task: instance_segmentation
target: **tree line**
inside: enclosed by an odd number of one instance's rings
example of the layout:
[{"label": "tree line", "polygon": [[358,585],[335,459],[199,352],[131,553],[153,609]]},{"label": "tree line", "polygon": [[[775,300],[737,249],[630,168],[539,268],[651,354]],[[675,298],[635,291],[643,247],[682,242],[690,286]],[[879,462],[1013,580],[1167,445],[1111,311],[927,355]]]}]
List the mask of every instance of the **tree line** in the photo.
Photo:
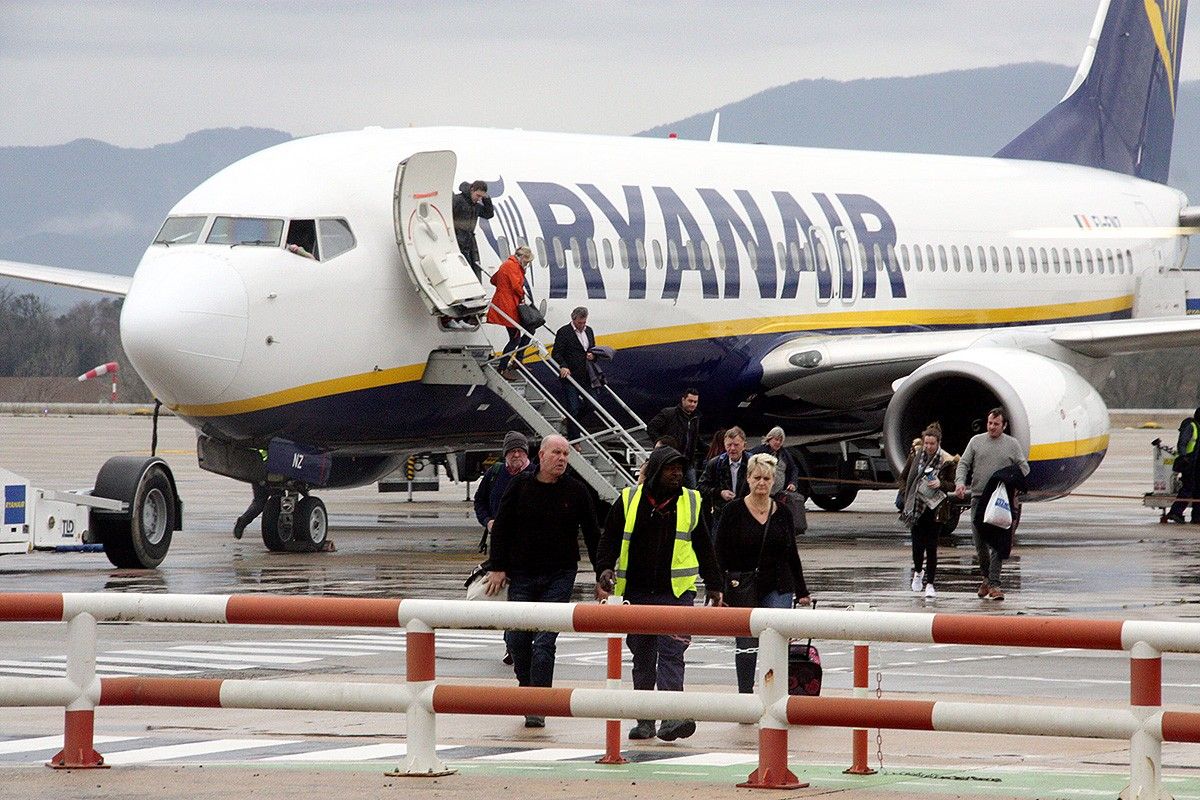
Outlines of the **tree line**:
[{"label": "tree line", "polygon": [[[40,298],[32,294],[17,294],[6,288],[0,288],[0,376],[23,377],[76,376],[100,364],[114,360],[120,363],[121,398],[128,402],[152,402],[151,394],[129,363],[120,343],[119,322],[122,299],[105,299],[81,302],[64,313],[57,314]],[[1109,378],[1101,394],[1110,408],[1192,408],[1200,403],[1200,348],[1182,348],[1114,358]]]}]

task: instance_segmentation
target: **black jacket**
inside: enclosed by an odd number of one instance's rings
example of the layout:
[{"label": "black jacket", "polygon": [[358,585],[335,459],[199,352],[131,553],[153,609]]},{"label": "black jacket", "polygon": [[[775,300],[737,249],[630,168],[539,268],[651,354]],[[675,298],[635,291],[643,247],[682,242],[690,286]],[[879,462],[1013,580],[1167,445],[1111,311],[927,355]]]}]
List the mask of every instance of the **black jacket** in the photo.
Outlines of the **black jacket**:
[{"label": "black jacket", "polygon": [[454,196],[452,204],[452,212],[455,231],[459,249],[470,264],[475,265],[479,263],[478,247],[474,236],[478,218],[492,219],[495,213],[491,197],[486,197],[478,204],[472,203],[469,188]]},{"label": "black jacket", "polygon": [[722,515],[715,531],[715,547],[721,567],[726,571],[751,571],[758,568],[757,587],[760,601],[768,592],[777,591],[791,593],[798,599],[809,595],[795,541],[792,516],[786,507],[775,504],[765,526],[752,516],[744,500],[730,504]]},{"label": "black jacket", "polygon": [[[658,484],[658,475],[665,463],[682,458],[678,451],[668,447],[661,447],[651,453],[647,462],[643,496],[636,510],[635,525],[630,539],[626,594],[671,593],[670,573],[674,546],[678,495],[656,508],[647,497],[653,495]],[[595,565],[597,576],[606,569],[615,569],[624,534],[625,514],[622,500],[619,496],[610,509],[597,550]],[[691,542],[699,563],[700,576],[708,592],[723,592],[723,577],[716,557],[705,516],[701,513],[698,525],[692,533]]]},{"label": "black jacket", "polygon": [[578,539],[581,531],[590,556],[594,560],[599,531],[591,499],[582,483],[566,474],[554,483],[541,483],[534,473],[521,473],[513,478],[502,498],[493,525],[489,557],[491,570],[537,575],[546,575],[559,570],[575,568],[580,558]]},{"label": "black jacket", "polygon": [[[1005,559],[1010,556],[1013,537],[1019,517],[1018,507],[1015,501],[1017,493],[1025,491],[1027,485],[1025,476],[1016,464],[998,470],[990,477],[978,499],[974,504],[972,522],[984,540],[999,551],[1000,557]],[[983,523],[982,519],[991,496],[999,484],[1004,484],[1006,489],[1010,506],[1013,512],[1013,526],[1007,530],[989,524]]]},{"label": "black jacket", "polygon": [[748,493],[747,470],[749,455],[743,452],[738,471],[737,486],[733,487],[729,457],[727,453],[722,453],[708,462],[700,479],[698,487],[713,513],[718,515],[727,503],[721,496],[721,490],[733,490],[736,499],[745,497]]},{"label": "black jacket", "polygon": [[687,461],[688,467],[696,467],[699,458],[700,442],[700,412],[697,411],[690,415],[685,414],[681,406],[677,405],[660,410],[647,424],[647,431],[652,444],[664,436],[671,436],[679,443],[680,451]]},{"label": "black jacket", "polygon": [[[553,351],[553,357],[560,365],[570,370],[571,376],[578,383],[586,389],[591,385],[586,356],[587,351],[583,347],[572,324],[568,323],[559,328],[555,336]],[[593,329],[589,326],[585,326],[584,332],[587,340],[589,349],[595,346],[595,337]]]}]

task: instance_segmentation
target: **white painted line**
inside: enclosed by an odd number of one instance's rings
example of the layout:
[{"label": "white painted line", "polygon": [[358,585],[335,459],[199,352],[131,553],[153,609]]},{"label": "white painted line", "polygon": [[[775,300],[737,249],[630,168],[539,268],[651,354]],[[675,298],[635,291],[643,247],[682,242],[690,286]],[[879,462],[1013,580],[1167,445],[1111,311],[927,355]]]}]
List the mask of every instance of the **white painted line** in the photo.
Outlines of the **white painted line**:
[{"label": "white painted line", "polygon": [[8,667],[0,667],[0,675],[42,677],[65,677],[65,668],[48,668]]},{"label": "white painted line", "polygon": [[543,748],[477,757],[475,761],[529,761],[533,762],[546,761],[563,761],[576,758],[595,757],[604,755],[605,750],[590,750],[567,748]]},{"label": "white painted line", "polygon": [[294,664],[309,663],[320,660],[315,658],[268,654],[251,649],[242,652],[211,646],[196,645],[175,647],[168,651],[191,657],[202,657],[206,659],[247,663],[270,664]]},{"label": "white painted line", "polygon": [[677,771],[656,770],[651,774],[662,775],[670,775],[694,777],[706,774],[701,772]]},{"label": "white painted line", "polygon": [[[277,756],[261,759],[262,761],[277,762],[349,762],[402,757],[408,753],[406,743],[381,743],[376,744],[327,749],[302,753]],[[439,751],[456,748],[456,745],[441,745],[434,748]]]},{"label": "white painted line", "polygon": [[216,740],[145,748],[104,754],[106,764],[132,764],[192,757],[242,750],[293,744],[295,740],[255,739],[220,739]]},{"label": "white painted line", "polygon": [[[0,741],[0,754],[6,754],[30,752],[53,749],[57,750],[63,748],[63,735],[58,735],[4,741]],[[120,736],[105,736],[97,735],[92,737],[95,745],[134,740],[142,737]]]},{"label": "white painted line", "polygon": [[207,661],[200,659],[189,660],[172,657],[125,655],[125,651],[116,651],[99,656],[97,660],[115,664],[139,664],[172,666],[189,666],[203,668],[217,668],[229,670],[239,670],[252,668],[247,665],[229,664]]},{"label": "white painted line", "polygon": [[652,764],[659,765],[680,766],[684,765],[707,766],[719,767],[755,763],[759,759],[756,753],[730,753],[716,752],[714,753],[703,753],[673,758],[655,760]]}]

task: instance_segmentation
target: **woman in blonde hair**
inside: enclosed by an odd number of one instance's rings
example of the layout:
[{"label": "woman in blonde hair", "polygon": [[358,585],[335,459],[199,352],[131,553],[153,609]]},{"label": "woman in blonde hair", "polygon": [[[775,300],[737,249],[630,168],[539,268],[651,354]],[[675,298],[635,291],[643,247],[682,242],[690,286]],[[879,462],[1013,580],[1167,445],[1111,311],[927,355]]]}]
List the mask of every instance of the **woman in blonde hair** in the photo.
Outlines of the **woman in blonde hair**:
[{"label": "woman in blonde hair", "polygon": [[[755,454],[746,464],[749,495],[727,505],[718,522],[715,539],[718,560],[724,572],[726,585],[725,604],[746,607],[791,608],[794,604],[808,605],[810,600],[793,534],[793,524],[790,512],[772,499],[770,493],[775,477],[777,458],[766,454]],[[757,638],[739,637],[736,642],[735,660],[739,693],[753,692],[758,643]]]}]

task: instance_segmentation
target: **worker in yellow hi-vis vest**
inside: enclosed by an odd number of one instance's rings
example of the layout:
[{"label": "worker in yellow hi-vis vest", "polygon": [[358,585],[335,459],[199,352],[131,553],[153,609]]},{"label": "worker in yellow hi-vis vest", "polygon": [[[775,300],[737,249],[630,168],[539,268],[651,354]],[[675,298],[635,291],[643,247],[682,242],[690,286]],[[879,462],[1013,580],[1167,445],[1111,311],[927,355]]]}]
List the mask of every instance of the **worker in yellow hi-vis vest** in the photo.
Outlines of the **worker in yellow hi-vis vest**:
[{"label": "worker in yellow hi-vis vest", "polygon": [[[703,579],[706,590],[705,605],[721,605],[723,581],[697,491],[683,487],[687,459],[672,447],[660,447],[652,452],[646,464],[643,484],[624,489],[611,508],[597,550],[595,565],[598,577],[596,593],[601,600],[615,593],[631,604],[678,606],[691,606],[695,601],[698,577]],[[633,685],[638,690],[682,691],[684,682],[684,655],[691,637],[630,633],[626,639],[633,658]],[[656,732],[654,720],[639,720],[629,733],[629,739],[648,739],[655,736],[666,741],[692,736],[697,726],[693,719],[664,720]]]},{"label": "worker in yellow hi-vis vest", "polygon": [[1191,505],[1190,522],[1194,524],[1200,523],[1200,502],[1191,502],[1200,497],[1200,488],[1197,484],[1197,461],[1200,456],[1200,407],[1193,416],[1185,419],[1180,423],[1176,457],[1173,470],[1180,473],[1181,483],[1177,500],[1171,507],[1165,518],[1171,522],[1185,523],[1183,513],[1187,506]]}]

